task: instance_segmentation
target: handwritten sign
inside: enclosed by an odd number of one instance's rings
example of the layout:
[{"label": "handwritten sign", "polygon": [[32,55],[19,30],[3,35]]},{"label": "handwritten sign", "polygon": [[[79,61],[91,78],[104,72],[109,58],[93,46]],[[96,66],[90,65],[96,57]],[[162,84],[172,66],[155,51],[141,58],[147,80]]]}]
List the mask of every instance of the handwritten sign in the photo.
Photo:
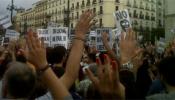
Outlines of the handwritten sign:
[{"label": "handwritten sign", "polygon": [[12,25],[10,16],[8,15],[4,15],[6,16],[0,16],[0,25],[4,26],[2,27],[6,29],[7,28],[11,26]]},{"label": "handwritten sign", "polygon": [[103,46],[102,36],[103,31],[104,32],[108,33],[108,42],[111,47],[112,47],[112,30],[109,28],[102,28],[104,29],[100,28],[98,29],[96,29],[96,34],[97,32],[96,37],[96,47],[98,51],[106,51],[104,45]]},{"label": "handwritten sign", "polygon": [[39,29],[37,30],[38,36],[39,38],[43,40],[44,40],[45,47],[50,47],[51,46],[51,42],[49,41],[51,41],[51,37],[48,31],[48,29]]},{"label": "handwritten sign", "polygon": [[51,45],[52,47],[59,46],[64,46],[67,50],[68,46],[68,28],[66,27],[60,27],[56,28],[52,28],[48,29],[51,31],[49,31],[51,34]]},{"label": "handwritten sign", "polygon": [[126,10],[120,10],[115,12],[115,16],[117,28],[119,29],[120,33],[123,31],[127,32],[128,29],[132,27],[131,24],[130,18],[129,15],[128,10],[124,9]]},{"label": "handwritten sign", "polygon": [[10,39],[11,40],[15,40],[19,39],[20,33],[19,33],[14,30],[7,29],[6,32],[5,37]]}]

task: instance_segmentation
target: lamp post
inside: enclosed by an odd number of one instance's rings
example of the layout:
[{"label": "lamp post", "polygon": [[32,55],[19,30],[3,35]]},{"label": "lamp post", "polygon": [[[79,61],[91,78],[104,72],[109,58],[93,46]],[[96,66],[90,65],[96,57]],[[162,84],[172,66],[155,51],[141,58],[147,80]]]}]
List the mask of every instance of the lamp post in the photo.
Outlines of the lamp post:
[{"label": "lamp post", "polygon": [[9,5],[7,6],[7,10],[9,10],[11,14],[11,21],[13,24],[13,11],[15,10],[16,12],[17,8],[14,4],[14,0],[11,0],[11,5]]}]

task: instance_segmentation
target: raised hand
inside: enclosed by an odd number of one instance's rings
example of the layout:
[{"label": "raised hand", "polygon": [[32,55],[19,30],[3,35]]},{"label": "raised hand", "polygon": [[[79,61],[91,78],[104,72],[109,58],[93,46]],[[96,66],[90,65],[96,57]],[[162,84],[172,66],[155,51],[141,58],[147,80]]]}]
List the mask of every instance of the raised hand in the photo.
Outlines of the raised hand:
[{"label": "raised hand", "polygon": [[94,20],[93,22],[94,15],[92,11],[88,10],[89,11],[85,11],[81,16],[76,26],[75,33],[75,37],[72,44],[73,44],[70,52],[66,66],[66,70],[64,75],[61,78],[61,80],[63,83],[67,88],[68,89],[73,85],[78,76],[78,73],[80,68],[80,64],[84,48],[85,37],[87,32],[89,31],[91,26],[96,22]]},{"label": "raised hand", "polygon": [[35,65],[38,69],[41,69],[47,65],[46,53],[46,49],[44,48],[44,44],[42,41],[41,43],[37,36],[35,32],[34,34],[31,30],[28,34],[27,38],[28,52],[27,57],[28,61]]},{"label": "raised hand", "polygon": [[85,38],[85,34],[88,32],[92,25],[93,25],[97,22],[93,21],[93,20],[95,16],[92,10],[88,10],[84,12],[81,16],[75,28],[75,32],[76,36],[80,37],[81,38]]},{"label": "raised hand", "polygon": [[108,42],[108,38],[109,38],[108,34],[104,32],[103,34],[102,32],[102,38],[103,44],[105,48],[108,52],[108,53],[110,56],[112,58],[116,60],[117,60],[116,55],[109,45]]},{"label": "raised hand", "polygon": [[[100,93],[103,98],[106,99],[124,100],[125,98],[125,89],[123,85],[121,83],[119,79],[118,64],[114,61],[110,62],[110,60],[108,56],[106,55],[104,55],[104,62],[105,62],[103,66],[102,61],[101,63],[100,59],[97,59],[98,69],[97,68],[98,72],[97,70],[98,74],[98,77],[95,77],[92,72],[88,69],[86,69],[86,72],[88,76]],[[111,64],[112,62],[112,66]]]},{"label": "raised hand", "polygon": [[131,29],[130,28],[128,33],[126,33],[126,37],[125,35],[124,37],[125,33],[122,33],[121,36],[120,46],[121,56],[121,62],[122,64],[127,62],[131,60],[136,54],[136,49],[137,51],[136,45],[137,47],[135,36],[135,32]]}]

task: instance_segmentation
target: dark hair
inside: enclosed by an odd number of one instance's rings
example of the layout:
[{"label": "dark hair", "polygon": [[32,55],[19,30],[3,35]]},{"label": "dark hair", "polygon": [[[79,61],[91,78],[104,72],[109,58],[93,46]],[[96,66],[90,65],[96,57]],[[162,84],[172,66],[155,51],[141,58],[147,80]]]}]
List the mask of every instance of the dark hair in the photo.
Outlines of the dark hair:
[{"label": "dark hair", "polygon": [[91,53],[89,54],[88,55],[89,59],[94,62],[96,62],[96,54],[95,53]]},{"label": "dark hair", "polygon": [[162,75],[165,82],[170,85],[175,86],[175,76],[174,78],[175,74],[175,57],[168,57],[164,59],[158,64],[158,69],[160,74]]},{"label": "dark hair", "polygon": [[9,68],[5,74],[5,80],[7,88],[8,94],[9,94],[15,98],[28,98],[32,92],[35,86],[36,80],[36,75],[32,69],[26,64],[18,62],[13,62],[9,64],[8,63]]},{"label": "dark hair", "polygon": [[58,46],[54,48],[52,52],[52,56],[51,60],[52,58],[52,62],[53,64],[57,63],[61,63],[63,59],[66,55],[66,48],[62,46]]},{"label": "dark hair", "polygon": [[46,50],[47,60],[49,64],[52,64],[52,54],[53,48],[51,47],[47,47]]}]

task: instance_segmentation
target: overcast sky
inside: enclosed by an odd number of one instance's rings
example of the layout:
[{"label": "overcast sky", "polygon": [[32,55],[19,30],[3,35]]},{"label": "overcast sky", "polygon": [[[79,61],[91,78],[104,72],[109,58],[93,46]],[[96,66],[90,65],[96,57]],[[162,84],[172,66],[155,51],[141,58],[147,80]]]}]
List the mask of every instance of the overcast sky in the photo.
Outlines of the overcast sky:
[{"label": "overcast sky", "polygon": [[[29,8],[33,5],[32,4],[40,0],[14,0],[14,4],[18,7]],[[10,4],[11,4],[11,0],[0,0],[0,15],[2,15],[6,13],[8,13],[6,9],[9,3]]]}]

